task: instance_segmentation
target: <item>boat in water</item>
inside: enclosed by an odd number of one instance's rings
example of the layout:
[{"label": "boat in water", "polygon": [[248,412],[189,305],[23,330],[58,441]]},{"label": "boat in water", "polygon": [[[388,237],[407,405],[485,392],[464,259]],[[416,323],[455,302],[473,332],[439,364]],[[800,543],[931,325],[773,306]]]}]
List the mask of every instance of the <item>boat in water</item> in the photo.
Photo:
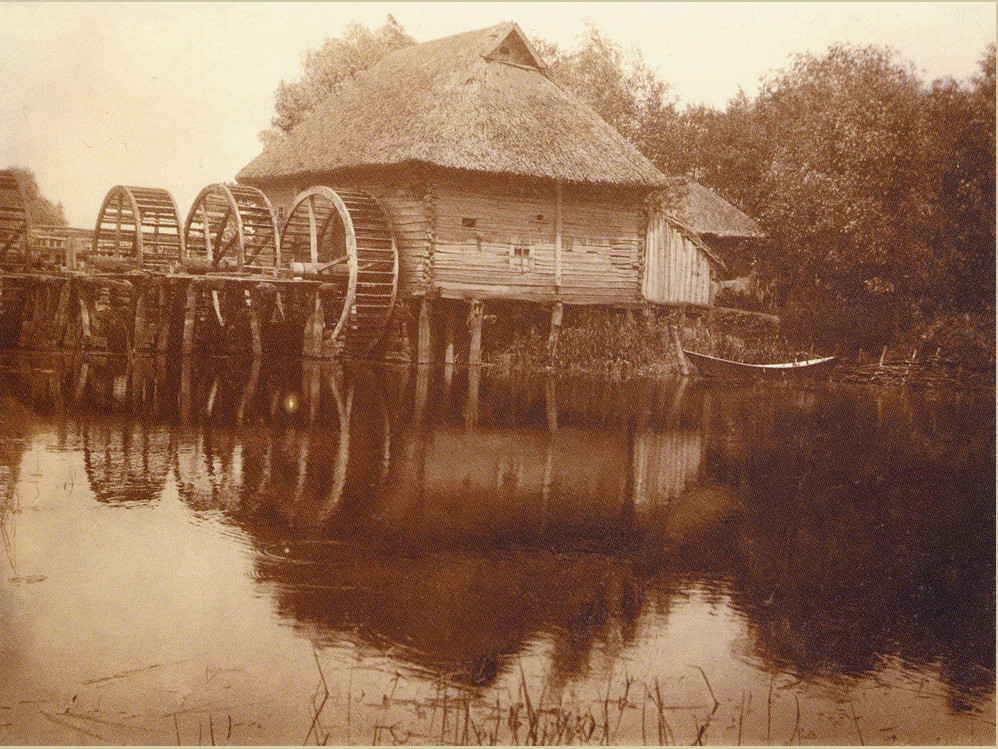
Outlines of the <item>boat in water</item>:
[{"label": "boat in water", "polygon": [[696,367],[699,374],[703,377],[727,379],[744,379],[754,377],[776,378],[787,377],[817,377],[826,375],[834,366],[837,360],[834,356],[824,357],[800,361],[770,364],[750,364],[706,355],[683,349],[684,354]]}]

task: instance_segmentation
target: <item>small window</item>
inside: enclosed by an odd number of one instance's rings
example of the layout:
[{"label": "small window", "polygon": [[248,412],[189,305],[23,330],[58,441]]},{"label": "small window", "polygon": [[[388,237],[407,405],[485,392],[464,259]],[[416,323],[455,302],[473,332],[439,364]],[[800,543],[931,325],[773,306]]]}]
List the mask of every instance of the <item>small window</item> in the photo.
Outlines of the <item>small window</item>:
[{"label": "small window", "polygon": [[475,228],[477,225],[477,219],[473,218],[464,217],[462,220],[462,226],[466,228]]}]

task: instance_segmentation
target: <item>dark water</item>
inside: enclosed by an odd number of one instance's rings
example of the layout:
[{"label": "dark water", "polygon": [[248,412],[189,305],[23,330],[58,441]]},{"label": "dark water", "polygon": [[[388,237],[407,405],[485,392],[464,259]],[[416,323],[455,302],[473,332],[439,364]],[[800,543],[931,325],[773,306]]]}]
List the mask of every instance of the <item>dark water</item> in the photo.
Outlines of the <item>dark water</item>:
[{"label": "dark water", "polygon": [[945,392],[837,386],[730,386],[513,375],[421,374],[403,368],[344,372],[336,367],[193,362],[185,370],[169,361],[70,361],[7,356],[0,378],[0,531],[0,743],[458,743],[993,744],[995,740],[995,405],[993,392]]}]

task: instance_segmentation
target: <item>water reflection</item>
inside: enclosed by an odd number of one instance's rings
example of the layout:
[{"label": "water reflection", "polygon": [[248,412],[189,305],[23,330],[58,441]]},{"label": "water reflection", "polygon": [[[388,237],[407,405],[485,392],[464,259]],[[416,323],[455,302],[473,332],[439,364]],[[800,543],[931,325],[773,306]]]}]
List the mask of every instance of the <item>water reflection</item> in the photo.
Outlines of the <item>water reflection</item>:
[{"label": "water reflection", "polygon": [[9,515],[25,442],[36,424],[54,423],[67,450],[81,451],[90,490],[100,503],[157,503],[170,480],[191,511],[238,529],[253,543],[253,578],[270,593],[278,616],[323,648],[349,643],[476,689],[497,685],[517,657],[546,642],[550,691],[593,676],[593,654],[640,653],[696,590],[710,606],[729,609],[744,630],[730,658],[761,673],[847,682],[878,675],[890,662],[937,673],[952,712],[973,710],[993,699],[995,655],[995,524],[994,405],[966,395],[828,387],[803,390],[774,387],[723,388],[684,384],[446,373],[417,368],[349,370],[321,364],[246,365],[243,371],[188,361],[177,373],[166,361],[19,359],[5,383],[0,441],[0,496]]}]

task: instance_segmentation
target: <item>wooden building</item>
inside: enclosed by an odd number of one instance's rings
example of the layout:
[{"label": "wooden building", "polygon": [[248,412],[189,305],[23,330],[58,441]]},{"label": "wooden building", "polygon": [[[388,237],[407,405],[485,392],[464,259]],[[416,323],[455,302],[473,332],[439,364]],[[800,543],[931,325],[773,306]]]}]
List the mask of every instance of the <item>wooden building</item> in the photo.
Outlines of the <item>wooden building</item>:
[{"label": "wooden building", "polygon": [[726,267],[727,276],[743,276],[748,274],[754,265],[754,249],[765,235],[758,223],[713,191],[686,177],[672,178],[668,188],[653,194],[652,199],[658,213],[665,215],[697,236],[704,244]]},{"label": "wooden building", "polygon": [[[495,299],[537,303],[552,307],[552,322],[559,325],[563,304],[629,307],[652,305],[710,305],[710,279],[719,261],[694,233],[647,201],[650,195],[670,183],[633,145],[588,107],[562,90],[548,76],[547,67],[516,24],[506,23],[398,50],[348,82],[287,135],[273,141],[237,175],[239,182],[261,188],[281,216],[292,210],[296,194],[315,185],[367,193],[377,200],[393,225],[400,258],[399,299],[441,300],[451,314],[468,303],[473,331],[485,303]],[[430,314],[421,312],[428,340]]]}]

